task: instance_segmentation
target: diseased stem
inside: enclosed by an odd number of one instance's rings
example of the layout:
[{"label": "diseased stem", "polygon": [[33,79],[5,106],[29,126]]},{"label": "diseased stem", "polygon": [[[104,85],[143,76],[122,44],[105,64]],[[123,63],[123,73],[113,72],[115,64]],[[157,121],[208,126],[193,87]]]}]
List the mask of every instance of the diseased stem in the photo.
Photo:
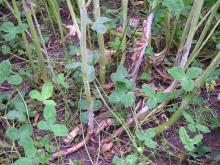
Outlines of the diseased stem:
[{"label": "diseased stem", "polygon": [[[98,39],[98,41],[100,56],[99,62],[100,66],[99,75],[100,83],[103,84],[105,83],[105,79],[106,65],[106,58],[105,51],[104,38],[103,34],[99,33],[97,33]],[[99,0],[93,0],[94,10],[95,19],[98,19],[100,16],[100,7]]]},{"label": "diseased stem", "polygon": [[204,71],[204,72],[195,82],[195,87],[193,91],[191,92],[183,99],[179,108],[172,116],[169,120],[158,126],[154,128],[154,130],[156,134],[157,135],[161,133],[169,128],[179,120],[183,113],[187,108],[189,104],[189,103],[197,94],[199,90],[204,83],[208,77],[215,69],[220,63],[220,51],[212,61],[208,68]]},{"label": "diseased stem", "polygon": [[127,48],[126,44],[126,40],[127,32],[126,33],[127,29],[126,31],[128,21],[127,18],[128,4],[128,0],[122,0],[122,5],[123,21],[123,31],[122,46],[122,54],[121,63],[119,64],[123,65],[125,61],[126,57],[126,46]]},{"label": "diseased stem", "polygon": [[88,113],[88,132],[92,134],[94,131],[94,120],[93,103],[93,99],[91,95],[90,86],[88,76],[88,65],[86,55],[87,55],[86,44],[86,28],[87,22],[86,24],[87,16],[87,10],[85,6],[85,0],[81,0],[80,3],[80,7],[81,25],[81,29],[80,46],[81,50],[82,66],[82,74],[84,86],[84,88],[87,100],[89,104]]}]

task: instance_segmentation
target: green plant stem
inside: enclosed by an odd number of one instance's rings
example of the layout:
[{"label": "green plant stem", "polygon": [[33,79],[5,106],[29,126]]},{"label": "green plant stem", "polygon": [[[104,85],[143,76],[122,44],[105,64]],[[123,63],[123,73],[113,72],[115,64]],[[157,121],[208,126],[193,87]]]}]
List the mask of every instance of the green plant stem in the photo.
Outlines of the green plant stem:
[{"label": "green plant stem", "polygon": [[173,114],[169,120],[154,128],[154,130],[156,134],[157,135],[161,133],[169,128],[173,125],[179,120],[183,113],[188,107],[190,101],[197,95],[199,90],[201,87],[205,82],[208,77],[215,69],[220,63],[220,52],[218,52],[218,53],[215,58],[214,58],[209,66],[204,72],[195,82],[195,86],[194,90],[187,95],[182,101],[180,106],[178,110]]},{"label": "green plant stem", "polygon": [[94,120],[93,103],[93,99],[91,95],[90,86],[88,76],[88,65],[86,55],[87,55],[86,44],[86,28],[87,22],[86,24],[87,16],[87,10],[85,7],[85,0],[81,0],[80,3],[80,9],[81,25],[81,29],[80,46],[81,50],[82,66],[82,74],[84,86],[84,88],[87,100],[89,104],[88,113],[88,131],[89,133],[93,133],[94,129]]},{"label": "green plant stem", "polygon": [[42,77],[43,80],[46,81],[48,80],[47,72],[44,64],[44,60],[43,55],[40,44],[40,40],[38,36],[35,28],[34,25],[32,18],[32,16],[30,10],[26,4],[27,3],[23,0],[23,5],[25,10],[25,14],[27,19],[28,25],[29,25],[32,38],[32,40],[34,43],[36,50],[36,52],[38,56],[38,63]]},{"label": "green plant stem", "polygon": [[126,32],[128,20],[127,19],[128,4],[128,0],[122,0],[122,7],[123,23],[123,31],[122,46],[121,44],[122,48],[122,56],[120,64],[123,65],[125,61],[126,57],[126,40],[127,32]]},{"label": "green plant stem", "polygon": [[[98,39],[98,41],[100,56],[99,62],[100,66],[99,75],[100,83],[103,84],[105,83],[105,79],[106,65],[106,59],[105,50],[104,39],[103,34],[99,33],[97,33]],[[95,19],[98,19],[100,16],[100,7],[99,0],[93,0],[94,8],[94,13]]]},{"label": "green plant stem", "polygon": [[[65,49],[65,41],[63,29],[62,24],[61,17],[59,12],[59,8],[58,4],[56,0],[47,0],[50,13],[51,12],[52,12],[51,15],[54,16],[54,17],[59,29],[61,37],[61,42]],[[50,7],[51,5],[51,9]]]},{"label": "green plant stem", "polygon": [[76,29],[77,34],[79,39],[80,39],[81,34],[78,23],[77,22],[76,15],[74,11],[73,6],[70,0],[66,0],[68,6],[71,16],[73,22]]},{"label": "green plant stem", "polygon": [[220,0],[218,0],[214,6],[214,7],[209,17],[207,23],[206,21],[205,27],[204,27],[202,32],[199,38],[199,39],[196,44],[195,48],[194,48],[192,53],[190,55],[185,67],[187,68],[195,58],[198,54],[200,52],[201,46],[202,44],[203,46],[204,40],[207,34],[210,29],[210,27],[214,18],[215,17],[218,10],[220,6]]}]

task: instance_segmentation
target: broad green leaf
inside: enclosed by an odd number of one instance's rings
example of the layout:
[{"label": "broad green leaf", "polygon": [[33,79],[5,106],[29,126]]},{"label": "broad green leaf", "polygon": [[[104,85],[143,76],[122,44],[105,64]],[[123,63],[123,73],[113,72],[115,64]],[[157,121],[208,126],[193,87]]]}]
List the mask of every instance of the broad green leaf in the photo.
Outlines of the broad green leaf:
[{"label": "broad green leaf", "polygon": [[102,34],[106,33],[107,29],[105,25],[101,23],[97,22],[94,22],[91,27],[91,29],[97,32],[97,33],[101,33]]},{"label": "broad green leaf", "polygon": [[82,63],[80,62],[75,62],[71,64],[67,64],[65,67],[65,68],[70,69],[76,69],[82,66]]},{"label": "broad green leaf", "polygon": [[7,79],[11,73],[11,69],[12,69],[11,63],[7,60],[5,60],[1,62],[0,65],[0,86],[6,79],[7,81]]},{"label": "broad green leaf", "polygon": [[144,142],[145,146],[149,148],[155,149],[157,147],[157,143],[153,140],[150,138],[146,138]]},{"label": "broad green leaf", "polygon": [[129,92],[121,96],[121,99],[120,99],[122,103],[125,107],[128,107],[133,105],[135,101],[135,96],[133,92]]},{"label": "broad green leaf", "polygon": [[115,74],[114,72],[111,76],[111,78],[113,82],[122,81],[123,82],[124,81],[126,76],[127,76],[127,70],[123,65],[119,65]]},{"label": "broad green leaf", "polygon": [[18,129],[17,129],[14,127],[8,127],[6,131],[6,136],[12,140],[13,141],[18,140],[20,137]]},{"label": "broad green leaf", "polygon": [[194,88],[194,81],[193,80],[185,79],[181,81],[181,85],[184,90],[188,92],[192,91]]},{"label": "broad green leaf", "polygon": [[116,91],[114,91],[110,94],[109,99],[109,101],[112,103],[116,104],[120,103],[121,100],[120,93]]},{"label": "broad green leaf", "polygon": [[140,131],[142,130],[136,129],[135,134],[138,139],[142,141],[146,140],[145,139],[145,135],[144,132]]},{"label": "broad green leaf", "polygon": [[157,102],[156,98],[152,97],[153,98],[149,98],[147,101],[147,105],[149,109],[155,108],[158,102]]},{"label": "broad green leaf", "polygon": [[22,78],[18,75],[12,75],[10,76],[9,76],[7,80],[10,84],[15,85],[20,85],[22,82]]},{"label": "broad green leaf", "polygon": [[131,154],[127,156],[126,155],[125,163],[126,161],[126,165],[135,165],[137,162],[137,155],[135,154]]},{"label": "broad green leaf", "polygon": [[59,137],[63,136],[67,136],[68,134],[68,130],[66,126],[61,124],[54,124],[52,125],[50,130],[54,133],[54,135]]},{"label": "broad green leaf", "polygon": [[145,94],[150,97],[155,97],[156,93],[153,88],[149,85],[147,84],[143,84],[142,89]]},{"label": "broad green leaf", "polygon": [[145,131],[145,135],[149,138],[151,138],[155,137],[155,133],[153,128],[150,128]]},{"label": "broad green leaf", "polygon": [[112,20],[111,19],[107,17],[105,17],[101,16],[97,18],[96,21],[96,22],[101,23],[103,24],[108,22]]},{"label": "broad green leaf", "polygon": [[20,138],[21,139],[32,136],[33,132],[33,128],[29,125],[28,124],[24,124],[19,128],[19,132]]},{"label": "broad green leaf", "polygon": [[194,121],[191,115],[186,112],[183,112],[183,115],[184,117],[187,121],[188,122],[192,124],[194,124]]},{"label": "broad green leaf", "polygon": [[179,14],[184,8],[184,4],[183,0],[163,0],[163,3],[162,1],[163,6],[167,7],[169,11],[174,12],[172,13]]},{"label": "broad green leaf", "polygon": [[46,121],[42,120],[38,122],[37,127],[38,129],[48,131],[46,130],[50,130],[52,123],[50,121]]},{"label": "broad green leaf", "polygon": [[84,111],[86,112],[81,112],[79,118],[80,116],[80,121],[85,124],[88,123],[88,111]]},{"label": "broad green leaf", "polygon": [[116,156],[115,155],[112,161],[113,164],[116,165],[121,165],[125,163],[125,161]]},{"label": "broad green leaf", "polygon": [[9,32],[13,29],[15,29],[14,24],[11,22],[4,22],[0,27],[0,31]]},{"label": "broad green leaf", "polygon": [[100,54],[98,50],[94,50],[92,51],[88,51],[86,56],[87,58],[87,60],[88,64],[93,65],[95,65],[99,60]]},{"label": "broad green leaf", "polygon": [[93,106],[93,110],[96,111],[97,111],[102,108],[102,101],[100,100],[95,100]]},{"label": "broad green leaf", "polygon": [[81,98],[78,102],[78,105],[80,109],[84,110],[88,110],[89,104],[87,101],[88,100],[82,99]]},{"label": "broad green leaf", "polygon": [[43,102],[42,100],[43,104],[48,105],[56,106],[56,103],[52,100],[43,100]]},{"label": "broad green leaf", "polygon": [[2,53],[5,55],[9,53],[11,53],[11,48],[9,46],[5,45],[4,45],[0,48],[2,49]]},{"label": "broad green leaf", "polygon": [[52,96],[53,90],[53,86],[51,82],[47,82],[46,84],[45,82],[42,88],[42,92],[41,93],[43,100],[47,100],[48,99]]},{"label": "broad green leaf", "polygon": [[192,132],[196,132],[196,128],[194,124],[188,124],[188,129]]},{"label": "broad green leaf", "polygon": [[88,66],[88,78],[89,82],[92,82],[95,78],[95,70],[93,66],[89,65]]},{"label": "broad green leaf", "polygon": [[202,69],[200,68],[194,67],[192,67],[188,69],[186,73],[187,78],[190,79],[194,79],[198,77],[202,72]]},{"label": "broad green leaf", "polygon": [[210,130],[207,126],[200,124],[196,124],[195,127],[200,131],[204,133],[209,133],[210,131]]},{"label": "broad green leaf", "polygon": [[185,79],[186,77],[186,76],[182,68],[180,67],[174,67],[170,69],[168,69],[168,73],[175,79],[181,81]]},{"label": "broad green leaf", "polygon": [[19,159],[14,162],[13,165],[35,165],[36,164],[35,160],[24,157],[23,157]]},{"label": "broad green leaf", "polygon": [[50,123],[54,123],[56,120],[56,115],[57,117],[55,106],[51,105],[46,105],[44,109],[43,113],[45,120],[49,121]]},{"label": "broad green leaf", "polygon": [[61,73],[57,75],[56,80],[56,81],[66,89],[70,86],[68,84],[65,80],[65,78],[63,73]]},{"label": "broad green leaf", "polygon": [[192,151],[195,150],[195,145],[201,142],[201,141],[203,137],[201,134],[197,135],[192,139],[189,137],[184,127],[180,127],[179,132],[179,136],[181,140],[184,145],[184,146],[188,151]]},{"label": "broad green leaf", "polygon": [[34,143],[32,139],[33,138],[27,137],[20,139],[18,143],[24,148],[25,153],[25,157],[30,158],[34,158],[36,155],[36,149],[34,145]]},{"label": "broad green leaf", "polygon": [[32,90],[31,92],[30,90],[29,96],[33,99],[37,99],[38,101],[42,101],[43,100],[42,96],[40,92],[36,90]]},{"label": "broad green leaf", "polygon": [[158,103],[161,103],[169,100],[170,99],[170,95],[168,93],[164,93],[160,92],[156,94],[156,98]]},{"label": "broad green leaf", "polygon": [[10,120],[13,120],[18,119],[18,121],[24,122],[26,120],[26,116],[24,115],[22,111],[16,110],[11,110],[13,111],[10,111],[6,114],[6,118]]},{"label": "broad green leaf", "polygon": [[141,80],[145,80],[150,81],[151,79],[151,73],[149,73],[145,72],[141,74],[140,78]]}]

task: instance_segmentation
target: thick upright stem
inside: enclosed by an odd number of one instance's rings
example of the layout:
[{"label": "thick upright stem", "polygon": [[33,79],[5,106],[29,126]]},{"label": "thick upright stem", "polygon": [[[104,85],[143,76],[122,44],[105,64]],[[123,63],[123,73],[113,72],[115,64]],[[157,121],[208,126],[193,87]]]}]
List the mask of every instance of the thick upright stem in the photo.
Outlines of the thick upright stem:
[{"label": "thick upright stem", "polygon": [[[25,31],[22,31],[21,33],[23,41],[24,41],[25,45],[26,53],[28,57],[30,65],[32,69],[34,74],[36,75],[37,73],[35,67],[34,61],[32,55],[31,49],[30,49],[28,41],[26,36]],[[14,10],[16,18],[19,24],[22,24],[22,21],[20,15],[19,10],[18,8],[15,0],[12,0],[12,3]]]},{"label": "thick upright stem", "polygon": [[90,86],[88,76],[88,65],[86,55],[87,55],[86,48],[86,28],[87,22],[86,24],[87,16],[87,10],[85,7],[85,0],[81,0],[80,3],[80,7],[81,25],[81,31],[80,44],[82,60],[82,74],[84,86],[84,88],[87,100],[89,104],[88,113],[88,124],[89,132],[92,133],[93,133],[94,129],[94,121],[93,104],[93,99],[91,95]]},{"label": "thick upright stem", "polygon": [[43,55],[41,50],[40,41],[39,39],[36,31],[34,25],[32,18],[32,17],[29,6],[31,4],[25,4],[27,3],[23,0],[24,10],[25,8],[25,14],[27,19],[28,25],[29,25],[32,38],[33,41],[36,48],[36,52],[38,56],[38,63],[42,77],[44,81],[47,81],[48,80],[47,73],[44,63]]},{"label": "thick upright stem", "polygon": [[190,93],[183,99],[179,108],[172,116],[169,120],[158,126],[154,128],[154,130],[157,135],[161,133],[169,128],[179,120],[183,113],[187,108],[189,104],[189,103],[197,94],[199,90],[204,83],[208,77],[215,69],[220,63],[220,51],[213,60],[209,66],[204,72],[195,82],[195,89]]},{"label": "thick upright stem", "polygon": [[128,4],[128,0],[122,0],[122,5],[123,21],[123,31],[122,46],[122,53],[121,64],[123,65],[125,61],[126,57],[126,46],[127,48],[126,43],[126,37],[127,33],[126,32],[128,20],[127,19]]},{"label": "thick upright stem", "polygon": [[[106,59],[105,52],[104,39],[103,34],[99,33],[97,33],[98,39],[99,50],[100,54],[100,58],[99,62],[100,66],[99,75],[100,83],[103,84],[105,83],[105,79],[106,65]],[[100,7],[99,0],[93,0],[94,6],[94,12],[95,18],[96,20],[99,16],[100,18]]]}]

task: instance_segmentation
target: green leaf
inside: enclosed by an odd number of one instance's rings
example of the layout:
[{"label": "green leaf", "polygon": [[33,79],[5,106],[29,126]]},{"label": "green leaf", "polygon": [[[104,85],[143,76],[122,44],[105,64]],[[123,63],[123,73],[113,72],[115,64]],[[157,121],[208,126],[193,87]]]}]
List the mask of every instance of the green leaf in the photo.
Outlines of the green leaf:
[{"label": "green leaf", "polygon": [[194,124],[194,121],[191,115],[186,112],[183,112],[183,115],[184,117],[187,121],[188,122],[192,124]]},{"label": "green leaf", "polygon": [[19,75],[13,75],[9,76],[7,80],[10,84],[15,85],[20,85],[21,84],[23,80],[22,79]]},{"label": "green leaf", "polygon": [[12,69],[11,63],[7,60],[3,60],[0,64],[0,86],[6,79],[7,81],[7,79],[11,73],[11,69]]},{"label": "green leaf", "polygon": [[35,165],[36,164],[35,160],[24,157],[23,157],[19,159],[14,162],[13,165]]},{"label": "green leaf", "polygon": [[43,113],[45,120],[49,121],[50,123],[54,123],[56,120],[56,116],[57,116],[55,107],[52,105],[46,105],[44,109]]},{"label": "green leaf", "polygon": [[129,165],[135,165],[137,162],[137,155],[135,154],[131,154],[127,156],[125,160],[126,163],[124,164]]},{"label": "green leaf", "polygon": [[88,66],[88,78],[89,82],[92,82],[95,78],[95,70],[93,66],[89,65]]},{"label": "green leaf", "polygon": [[185,79],[186,77],[186,76],[182,68],[180,67],[174,67],[170,69],[168,69],[168,73],[175,79],[181,81]]},{"label": "green leaf", "polygon": [[8,127],[6,131],[6,136],[9,138],[13,141],[18,140],[20,138],[18,129],[17,129],[14,127]]},{"label": "green leaf", "polygon": [[87,122],[88,124],[88,111],[84,111],[86,112],[81,112],[79,118],[80,116],[80,120],[81,122],[86,124]]},{"label": "green leaf", "polygon": [[70,86],[68,84],[65,80],[65,78],[63,73],[62,73],[58,74],[58,76],[56,77],[56,81],[66,89]]},{"label": "green leaf", "polygon": [[194,81],[192,80],[185,79],[181,81],[181,85],[184,90],[188,92],[192,91],[194,88]]},{"label": "green leaf", "polygon": [[70,69],[76,69],[82,66],[82,63],[80,62],[75,62],[71,64],[67,64],[65,67],[65,68]]},{"label": "green leaf", "polygon": [[52,96],[53,90],[53,86],[51,82],[47,82],[46,84],[45,82],[42,88],[42,92],[41,93],[43,100],[47,100],[48,99]]},{"label": "green leaf", "polygon": [[24,115],[22,111],[16,110],[11,110],[13,111],[9,111],[6,115],[6,118],[10,120],[12,120],[19,119],[17,120],[22,122],[26,120],[26,116]]},{"label": "green leaf", "polygon": [[115,155],[112,161],[113,164],[116,165],[121,165],[126,162],[123,161],[125,160],[123,160],[116,156]]},{"label": "green leaf", "polygon": [[100,55],[100,54],[98,50],[94,50],[92,51],[88,51],[86,56],[88,64],[93,65],[94,65],[99,61]]},{"label": "green leaf", "polygon": [[200,124],[196,124],[195,127],[200,131],[204,133],[208,133],[211,132],[209,128],[207,126]]},{"label": "green leaf", "polygon": [[33,138],[27,137],[20,139],[18,143],[23,147],[25,152],[25,156],[28,158],[34,158],[36,155],[36,149],[34,145],[34,143],[32,139]]},{"label": "green leaf", "polygon": [[93,110],[96,111],[97,111],[102,108],[102,101],[100,100],[96,100],[94,101]]},{"label": "green leaf", "polygon": [[63,136],[67,136],[68,134],[68,130],[66,126],[61,124],[56,124],[52,125],[50,130],[54,133],[54,135],[59,137]]},{"label": "green leaf", "polygon": [[144,132],[140,131],[142,130],[136,129],[135,134],[138,139],[142,141],[146,140],[145,139],[145,135]]},{"label": "green leaf", "polygon": [[184,4],[183,0],[163,0],[163,3],[162,1],[163,6],[167,7],[169,11],[174,12],[172,13],[179,14],[184,8]]},{"label": "green leaf", "polygon": [[99,16],[101,17],[96,18],[96,22],[101,23],[103,24],[108,22],[112,20],[111,19],[107,17]]},{"label": "green leaf", "polygon": [[146,138],[144,142],[145,146],[149,148],[155,149],[157,147],[157,143],[153,140],[150,138]]},{"label": "green leaf", "polygon": [[146,137],[151,138],[155,137],[156,135],[153,128],[150,128],[146,130],[145,133]]},{"label": "green leaf", "polygon": [[196,128],[194,124],[188,124],[188,129],[192,132],[196,132]]},{"label": "green leaf", "polygon": [[132,106],[134,104],[135,100],[135,96],[133,92],[129,92],[121,96],[121,100],[120,98],[122,104],[126,107]]},{"label": "green leaf", "polygon": [[31,90],[33,91],[30,91],[29,96],[33,99],[37,99],[35,100],[42,101],[43,100],[42,96],[40,92],[36,90]]},{"label": "green leaf", "polygon": [[187,78],[189,79],[193,79],[198,78],[198,76],[202,73],[202,69],[200,68],[194,67],[192,67],[188,69],[186,73]]},{"label": "green leaf", "polygon": [[88,100],[82,99],[81,98],[78,102],[78,105],[80,109],[84,110],[88,110],[89,104],[87,101]]},{"label": "green leaf", "polygon": [[52,100],[43,100],[43,102],[42,100],[43,104],[48,105],[56,106],[56,103]]},{"label": "green leaf", "polygon": [[141,80],[145,80],[150,81],[151,79],[151,73],[147,73],[145,72],[141,74],[140,78]]},{"label": "green leaf", "polygon": [[38,122],[37,127],[38,129],[48,131],[46,130],[50,130],[52,123],[50,121],[46,121],[42,120]]},{"label": "green leaf", "polygon": [[104,24],[96,22],[94,22],[91,27],[91,29],[97,32],[98,33],[105,34],[107,30],[106,26]]},{"label": "green leaf", "polygon": [[115,82],[119,81],[120,83],[120,81],[124,82],[125,78],[127,75],[127,70],[123,65],[119,65],[117,69],[117,72],[112,74],[111,77],[112,81]]},{"label": "green leaf", "polygon": [[151,97],[153,98],[149,98],[147,101],[147,105],[149,109],[155,108],[158,102],[157,101],[155,97]]},{"label": "green leaf", "polygon": [[189,151],[194,151],[195,149],[195,145],[200,143],[203,137],[201,134],[197,135],[192,139],[191,140],[187,133],[184,127],[181,127],[179,130],[179,136],[181,140],[184,145],[185,148]]},{"label": "green leaf", "polygon": [[153,88],[149,85],[147,84],[143,84],[142,89],[145,94],[150,97],[155,97],[156,93]]},{"label": "green leaf", "polygon": [[116,104],[120,103],[121,99],[120,94],[118,91],[114,91],[110,94],[109,99],[109,101],[112,103]]},{"label": "green leaf", "polygon": [[11,53],[11,48],[6,45],[3,45],[1,49],[2,49],[2,53],[5,55]]},{"label": "green leaf", "polygon": [[32,136],[33,132],[33,128],[29,125],[27,124],[23,124],[19,129],[19,133],[20,139],[21,139]]}]

